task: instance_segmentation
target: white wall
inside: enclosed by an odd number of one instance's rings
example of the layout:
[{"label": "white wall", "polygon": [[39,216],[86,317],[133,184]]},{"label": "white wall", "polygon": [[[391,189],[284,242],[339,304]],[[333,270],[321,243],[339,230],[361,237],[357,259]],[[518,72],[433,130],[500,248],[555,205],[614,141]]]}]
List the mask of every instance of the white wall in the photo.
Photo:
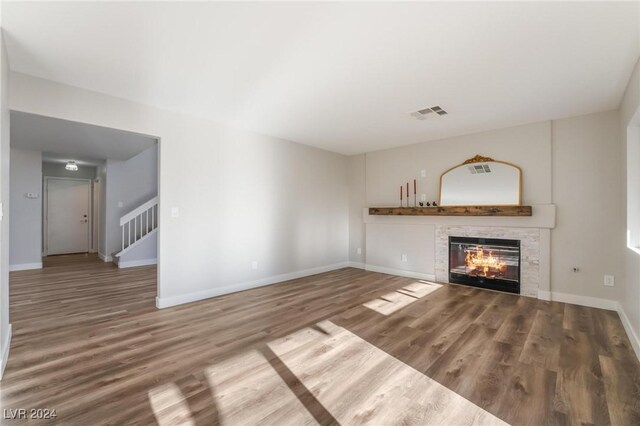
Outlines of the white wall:
[{"label": "white wall", "polygon": [[[371,206],[398,206],[400,202],[399,197],[399,185],[410,181],[410,192],[413,193],[413,179],[417,179],[418,195],[425,194],[428,201],[438,200],[439,196],[439,178],[444,171],[478,154],[514,163],[521,167],[523,172],[523,204],[547,204],[551,202],[551,130],[549,121],[527,125],[496,130],[368,153],[366,155],[366,179],[367,201]],[[426,178],[421,177],[421,170],[426,170]]]},{"label": "white wall", "polygon": [[[622,157],[617,110],[568,119],[538,123],[408,146],[366,154],[366,197],[359,209],[369,206],[399,206],[399,185],[408,181],[412,184],[414,178],[418,179],[418,199],[423,192],[430,201],[437,200],[441,173],[478,153],[521,166],[523,173],[523,203],[533,205],[556,204],[557,222],[551,233],[551,279],[550,288],[551,292],[617,301],[623,293],[625,273],[623,265],[621,243],[624,239],[623,194],[621,190],[623,177],[620,167]],[[366,263],[375,267],[406,271],[429,276],[434,273],[435,227],[431,224],[411,224],[406,220],[372,221],[366,225]],[[613,274],[619,283],[613,288],[603,286],[604,274]],[[352,168],[360,170],[356,161],[351,161]],[[400,254],[407,254],[407,262],[402,262]],[[420,170],[426,170],[426,178],[420,177]],[[356,202],[352,200],[351,210],[357,210]],[[580,268],[580,273],[573,273],[573,266]]]},{"label": "white wall", "polygon": [[106,218],[106,185],[107,181],[106,170],[106,164],[97,167],[96,172],[95,187],[97,187],[98,205],[99,205],[98,216],[98,241],[97,250],[100,256],[105,260],[107,255],[107,240],[106,235],[107,231]]},{"label": "white wall", "polygon": [[[521,167],[523,172],[523,203],[528,204],[551,204],[551,126],[549,122],[543,122],[424,143],[370,153],[366,153],[366,166],[361,168],[366,175],[365,181],[366,197],[352,200],[352,210],[358,210],[357,200],[360,200],[359,210],[362,217],[363,208],[370,206],[396,206],[400,205],[399,186],[410,181],[410,193],[413,193],[413,180],[417,178],[418,202],[423,193],[429,202],[439,199],[439,178],[444,171],[478,154],[513,163]],[[435,228],[433,224],[408,225],[397,223],[367,223],[366,228],[366,263],[373,267],[413,272],[417,276],[433,276],[435,272]],[[407,262],[401,260],[401,254],[407,254]],[[426,170],[426,177],[421,177],[421,170]],[[413,194],[410,201],[413,206]]]},{"label": "white wall", "polygon": [[[22,150],[11,148],[11,166],[10,177],[11,181],[10,218],[10,266],[12,270],[28,269],[42,268],[42,152]],[[36,193],[39,197],[34,199],[25,197],[27,193]]]},{"label": "white wall", "polygon": [[620,165],[622,170],[626,172],[626,186],[623,182],[626,198],[626,229],[629,234],[629,240],[624,253],[625,279],[624,291],[621,299],[621,303],[624,313],[628,320],[628,326],[634,336],[636,352],[640,358],[640,60],[636,65],[625,92],[620,108],[621,137],[623,144],[624,159]]},{"label": "white wall", "polygon": [[126,252],[118,257],[117,261],[118,267],[122,268],[156,264],[157,262],[157,232],[152,232],[145,238],[139,241]]},{"label": "white wall", "polygon": [[[106,235],[105,239],[106,246],[104,254],[110,256],[121,249],[121,229],[119,223],[121,217],[158,195],[158,147],[155,145],[126,161],[108,160],[106,166],[106,195],[105,204],[101,210],[105,213]],[[157,249],[153,247],[147,248],[155,254],[150,258],[156,258]],[[123,207],[118,207],[121,202]],[[138,260],[133,258],[129,260]]]},{"label": "white wall", "polygon": [[[619,128],[619,115],[617,110],[554,121],[552,125],[553,149],[553,196],[557,209],[556,226],[551,233],[551,282],[553,291],[603,299],[620,300],[624,287],[623,249],[626,236],[624,230],[623,173],[620,167],[622,160],[622,147]],[[604,287],[603,282],[605,274],[613,274],[619,283],[614,287]],[[578,273],[573,272],[574,267],[580,268]]]},{"label": "white wall", "polygon": [[[161,305],[183,302],[267,283],[280,279],[342,266],[348,261],[349,233],[349,211],[346,157],[295,143],[232,128],[212,122],[157,109],[100,94],[14,73],[11,77],[11,109],[93,124],[160,137],[160,178],[159,293]],[[171,218],[171,207],[179,208],[179,217]],[[252,261],[258,261],[258,270],[251,270]]]},{"label": "white wall", "polygon": [[[365,226],[363,220],[363,208],[366,204],[366,158],[364,154],[349,157],[348,173],[349,185],[349,260],[355,264],[363,264],[365,260],[366,256]],[[357,252],[360,248],[360,253]]]},{"label": "white wall", "polygon": [[0,199],[3,205],[2,209],[3,217],[0,226],[0,378],[4,370],[6,358],[8,355],[11,336],[11,326],[9,322],[9,254],[10,210],[10,130],[8,99],[9,71],[7,54],[3,34],[0,29]]}]

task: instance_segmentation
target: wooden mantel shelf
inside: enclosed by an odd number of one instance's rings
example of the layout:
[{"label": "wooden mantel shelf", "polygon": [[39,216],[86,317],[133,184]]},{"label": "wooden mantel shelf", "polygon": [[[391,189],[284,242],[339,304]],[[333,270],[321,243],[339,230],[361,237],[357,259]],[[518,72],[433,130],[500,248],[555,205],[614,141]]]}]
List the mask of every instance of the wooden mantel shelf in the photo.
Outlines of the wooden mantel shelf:
[{"label": "wooden mantel shelf", "polygon": [[369,207],[369,215],[384,215],[407,216],[532,216],[532,206],[443,206],[441,207]]}]

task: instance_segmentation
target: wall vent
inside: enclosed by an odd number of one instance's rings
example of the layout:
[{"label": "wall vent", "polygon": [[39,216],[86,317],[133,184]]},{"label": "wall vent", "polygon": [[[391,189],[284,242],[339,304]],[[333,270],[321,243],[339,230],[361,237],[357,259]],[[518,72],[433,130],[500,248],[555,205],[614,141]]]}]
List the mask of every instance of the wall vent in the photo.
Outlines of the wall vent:
[{"label": "wall vent", "polygon": [[490,173],[491,173],[490,165],[486,164],[474,164],[468,166],[469,171],[473,174]]},{"label": "wall vent", "polygon": [[421,120],[426,120],[428,115],[431,114],[442,116],[449,114],[441,107],[436,105],[432,107],[422,109],[412,113],[410,115],[415,118]]}]

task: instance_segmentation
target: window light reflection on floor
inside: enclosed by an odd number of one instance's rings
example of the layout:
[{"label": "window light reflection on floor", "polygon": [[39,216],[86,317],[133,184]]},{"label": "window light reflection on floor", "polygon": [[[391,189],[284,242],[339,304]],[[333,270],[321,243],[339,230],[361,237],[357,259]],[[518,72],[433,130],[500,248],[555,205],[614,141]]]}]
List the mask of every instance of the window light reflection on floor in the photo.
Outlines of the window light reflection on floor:
[{"label": "window light reflection on floor", "polygon": [[425,296],[440,288],[443,285],[424,281],[417,281],[380,297],[363,304],[366,307],[384,315],[389,315]]},{"label": "window light reflection on floor", "polygon": [[[212,399],[210,403],[216,405],[219,423],[231,425],[260,425],[319,424],[327,416],[336,424],[392,424],[421,425],[425,424],[506,425],[503,421],[425,375],[366,341],[348,330],[329,321],[322,321],[314,326],[305,328],[269,343],[263,351],[257,350],[248,351],[206,368],[205,375]],[[178,419],[189,419],[185,402],[179,389],[165,385],[158,391],[149,392],[149,397],[159,424],[181,424]],[[426,287],[413,288],[426,295]],[[286,381],[282,369],[290,376]],[[178,406],[172,409],[171,400]]]}]

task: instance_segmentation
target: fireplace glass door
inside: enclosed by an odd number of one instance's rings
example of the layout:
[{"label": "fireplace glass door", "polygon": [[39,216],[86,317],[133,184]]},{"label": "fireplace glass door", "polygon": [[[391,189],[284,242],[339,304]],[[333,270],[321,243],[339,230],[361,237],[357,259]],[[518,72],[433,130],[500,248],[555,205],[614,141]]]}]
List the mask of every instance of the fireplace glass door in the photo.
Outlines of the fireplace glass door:
[{"label": "fireplace glass door", "polygon": [[453,283],[465,284],[479,287],[516,293],[520,294],[520,241],[516,240],[475,238],[463,237],[449,237],[449,281]]}]

